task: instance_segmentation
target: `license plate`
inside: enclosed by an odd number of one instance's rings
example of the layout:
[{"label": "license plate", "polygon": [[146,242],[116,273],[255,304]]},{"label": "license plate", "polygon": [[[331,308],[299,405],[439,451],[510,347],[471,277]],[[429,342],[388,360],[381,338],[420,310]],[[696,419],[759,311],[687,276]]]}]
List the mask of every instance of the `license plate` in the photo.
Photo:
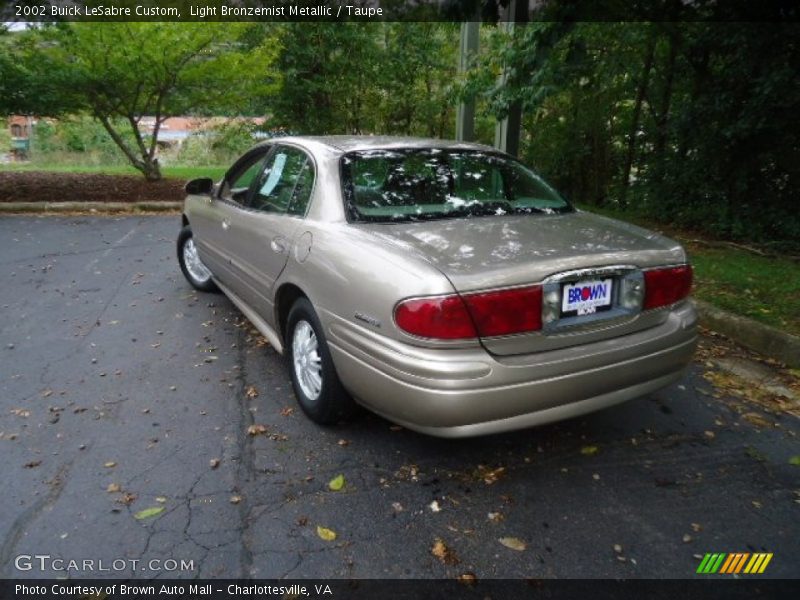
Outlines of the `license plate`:
[{"label": "license plate", "polygon": [[579,316],[593,314],[599,311],[610,309],[612,300],[612,291],[613,279],[609,279],[587,281],[565,284],[562,289],[562,316]]}]

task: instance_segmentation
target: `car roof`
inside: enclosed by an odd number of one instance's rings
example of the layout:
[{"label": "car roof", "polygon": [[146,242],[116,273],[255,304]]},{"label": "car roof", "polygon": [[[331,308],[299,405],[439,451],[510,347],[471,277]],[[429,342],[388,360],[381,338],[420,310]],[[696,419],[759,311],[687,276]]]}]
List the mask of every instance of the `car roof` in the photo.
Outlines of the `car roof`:
[{"label": "car roof", "polygon": [[331,135],[327,136],[295,136],[271,139],[272,143],[284,141],[301,143],[306,142],[315,142],[343,152],[364,150],[414,148],[462,149],[498,152],[497,149],[481,144],[431,138],[392,136],[346,135]]}]

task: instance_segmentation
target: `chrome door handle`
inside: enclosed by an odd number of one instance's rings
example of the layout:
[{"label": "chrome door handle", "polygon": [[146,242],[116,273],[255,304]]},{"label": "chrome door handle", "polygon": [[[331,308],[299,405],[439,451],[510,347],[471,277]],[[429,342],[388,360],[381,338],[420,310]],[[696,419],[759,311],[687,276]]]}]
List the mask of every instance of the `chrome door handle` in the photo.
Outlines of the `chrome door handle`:
[{"label": "chrome door handle", "polygon": [[230,227],[230,222],[226,219],[222,221],[222,228],[227,231]]},{"label": "chrome door handle", "polygon": [[285,253],[286,249],[286,239],[282,236],[277,236],[272,239],[270,245],[271,249],[276,253],[281,254]]}]

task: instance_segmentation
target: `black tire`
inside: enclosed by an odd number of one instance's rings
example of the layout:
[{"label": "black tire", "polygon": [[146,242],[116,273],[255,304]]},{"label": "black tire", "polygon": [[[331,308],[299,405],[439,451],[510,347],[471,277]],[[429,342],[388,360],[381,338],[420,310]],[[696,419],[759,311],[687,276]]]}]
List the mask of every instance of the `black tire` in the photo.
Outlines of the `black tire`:
[{"label": "black tire", "polygon": [[[217,292],[218,288],[212,279],[209,271],[209,276],[205,279],[193,274],[186,264],[185,252],[187,243],[191,240],[193,245],[192,232],[191,227],[188,225],[182,228],[177,239],[177,254],[179,265],[184,276],[191,285],[197,290],[207,292]],[[205,265],[201,265],[206,268]]]},{"label": "black tire", "polygon": [[[349,418],[357,412],[357,406],[341,384],[334,366],[321,324],[310,302],[305,298],[299,298],[292,307],[288,315],[286,331],[286,349],[285,354],[295,394],[301,408],[312,421],[322,425],[330,425]],[[320,360],[321,385],[316,399],[308,394],[309,381],[302,382],[303,376],[298,370],[304,368],[297,365],[295,358],[295,333],[299,328],[301,337],[304,330],[303,324],[307,324],[316,339],[317,347],[316,353]]]}]

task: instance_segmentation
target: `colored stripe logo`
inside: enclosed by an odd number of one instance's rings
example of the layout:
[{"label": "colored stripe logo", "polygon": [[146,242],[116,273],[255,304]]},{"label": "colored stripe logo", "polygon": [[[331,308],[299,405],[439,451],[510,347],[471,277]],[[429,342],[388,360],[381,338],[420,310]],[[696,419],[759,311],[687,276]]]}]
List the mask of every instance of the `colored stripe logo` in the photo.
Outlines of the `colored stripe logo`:
[{"label": "colored stripe logo", "polygon": [[696,571],[697,574],[737,574],[741,573],[750,574],[762,574],[773,557],[773,553],[706,553]]}]

